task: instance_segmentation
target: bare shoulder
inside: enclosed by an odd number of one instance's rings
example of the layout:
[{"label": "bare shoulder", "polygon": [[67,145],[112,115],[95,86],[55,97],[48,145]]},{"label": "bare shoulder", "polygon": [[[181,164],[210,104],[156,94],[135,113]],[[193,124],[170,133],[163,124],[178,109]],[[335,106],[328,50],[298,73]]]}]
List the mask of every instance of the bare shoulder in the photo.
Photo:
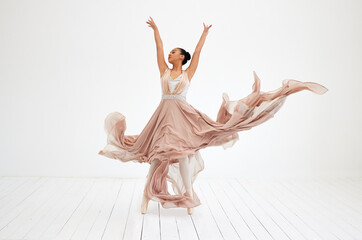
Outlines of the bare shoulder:
[{"label": "bare shoulder", "polygon": [[160,73],[160,77],[162,77],[166,71],[167,70],[169,69],[167,65],[163,66],[159,68]]},{"label": "bare shoulder", "polygon": [[185,71],[187,74],[189,82],[191,82],[191,80],[195,72],[190,70],[188,67]]}]

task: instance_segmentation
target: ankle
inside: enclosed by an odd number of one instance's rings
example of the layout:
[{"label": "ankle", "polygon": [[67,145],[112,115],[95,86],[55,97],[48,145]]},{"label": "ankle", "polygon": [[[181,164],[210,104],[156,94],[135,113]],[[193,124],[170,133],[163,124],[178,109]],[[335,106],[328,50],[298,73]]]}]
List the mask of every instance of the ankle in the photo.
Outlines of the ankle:
[{"label": "ankle", "polygon": [[187,189],[184,195],[191,197],[193,200],[193,191],[191,189]]}]

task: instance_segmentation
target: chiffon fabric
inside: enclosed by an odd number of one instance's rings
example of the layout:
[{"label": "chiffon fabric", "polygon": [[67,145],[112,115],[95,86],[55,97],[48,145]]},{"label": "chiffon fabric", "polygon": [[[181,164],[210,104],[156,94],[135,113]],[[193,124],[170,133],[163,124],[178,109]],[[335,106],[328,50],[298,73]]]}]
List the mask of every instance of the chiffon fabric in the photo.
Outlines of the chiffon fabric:
[{"label": "chiffon fabric", "polygon": [[[320,95],[328,91],[326,87],[314,82],[303,82],[291,79],[282,80],[282,86],[275,90],[264,92],[260,90],[260,80],[254,70],[254,82],[252,86],[252,92],[247,96],[238,100],[230,100],[226,93],[222,93],[222,102],[215,121],[191,105],[186,100],[185,88],[189,87],[190,83],[186,71],[182,71],[181,78],[172,92],[169,84],[173,80],[170,76],[171,71],[168,67],[161,77],[162,91],[161,101],[141,133],[137,135],[125,135],[126,127],[126,121],[125,116],[118,112],[109,113],[106,118],[104,127],[107,135],[107,144],[98,154],[124,162],[147,163],[151,164],[154,159],[160,159],[160,163],[151,174],[149,182],[145,185],[144,194],[152,200],[160,202],[164,208],[189,207],[195,207],[201,204],[199,197],[192,187],[193,198],[184,195],[186,191],[179,169],[179,159],[187,156],[192,186],[199,173],[204,169],[204,161],[199,150],[212,146],[221,146],[225,149],[232,147],[239,138],[238,132],[248,130],[265,122],[273,117],[283,105],[288,95],[304,90],[308,90]],[[168,191],[168,181],[172,187],[173,194]]]}]

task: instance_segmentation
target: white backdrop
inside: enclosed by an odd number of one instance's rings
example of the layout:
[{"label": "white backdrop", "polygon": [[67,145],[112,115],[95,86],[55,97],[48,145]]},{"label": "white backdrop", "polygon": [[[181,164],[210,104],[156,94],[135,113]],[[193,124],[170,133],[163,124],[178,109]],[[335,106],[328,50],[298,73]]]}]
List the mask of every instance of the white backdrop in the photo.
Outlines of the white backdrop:
[{"label": "white backdrop", "polygon": [[56,1],[52,0],[14,1],[0,1],[0,80],[1,105],[0,176],[57,176],[146,177],[149,164],[123,163],[97,154],[107,142],[103,126],[105,117],[109,112],[118,111],[125,115],[127,124],[126,135],[139,134],[160,102],[161,90],[153,31],[146,23],[149,16],[153,18],[160,31],[166,57],[172,48],[182,47],[192,54],[203,30],[203,23],[212,24],[202,51],[197,71],[192,80],[188,95],[188,103],[215,119],[222,100],[222,92],[227,92],[232,100],[240,99],[252,91],[254,69],[260,78],[262,92],[280,88],[282,80],[286,78],[320,83],[330,90],[324,95],[318,95],[306,90],[289,96],[285,104],[273,119],[248,131],[239,132],[240,139],[232,148],[212,147],[201,150],[206,166],[200,177],[211,176],[268,177],[362,176],[362,167],[360,141],[362,116],[361,111],[362,52],[361,1],[285,1],[234,1],[137,1],[88,0]]}]

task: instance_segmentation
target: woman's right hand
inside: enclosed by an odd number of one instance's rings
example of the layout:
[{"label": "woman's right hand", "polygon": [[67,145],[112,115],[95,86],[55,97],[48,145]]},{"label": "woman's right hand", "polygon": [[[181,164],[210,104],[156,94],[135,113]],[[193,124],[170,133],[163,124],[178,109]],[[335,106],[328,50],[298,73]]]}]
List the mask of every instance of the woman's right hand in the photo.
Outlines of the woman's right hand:
[{"label": "woman's right hand", "polygon": [[145,23],[149,24],[149,27],[152,27],[154,31],[155,29],[156,31],[157,27],[152,18],[150,16],[150,20],[149,20]]}]

